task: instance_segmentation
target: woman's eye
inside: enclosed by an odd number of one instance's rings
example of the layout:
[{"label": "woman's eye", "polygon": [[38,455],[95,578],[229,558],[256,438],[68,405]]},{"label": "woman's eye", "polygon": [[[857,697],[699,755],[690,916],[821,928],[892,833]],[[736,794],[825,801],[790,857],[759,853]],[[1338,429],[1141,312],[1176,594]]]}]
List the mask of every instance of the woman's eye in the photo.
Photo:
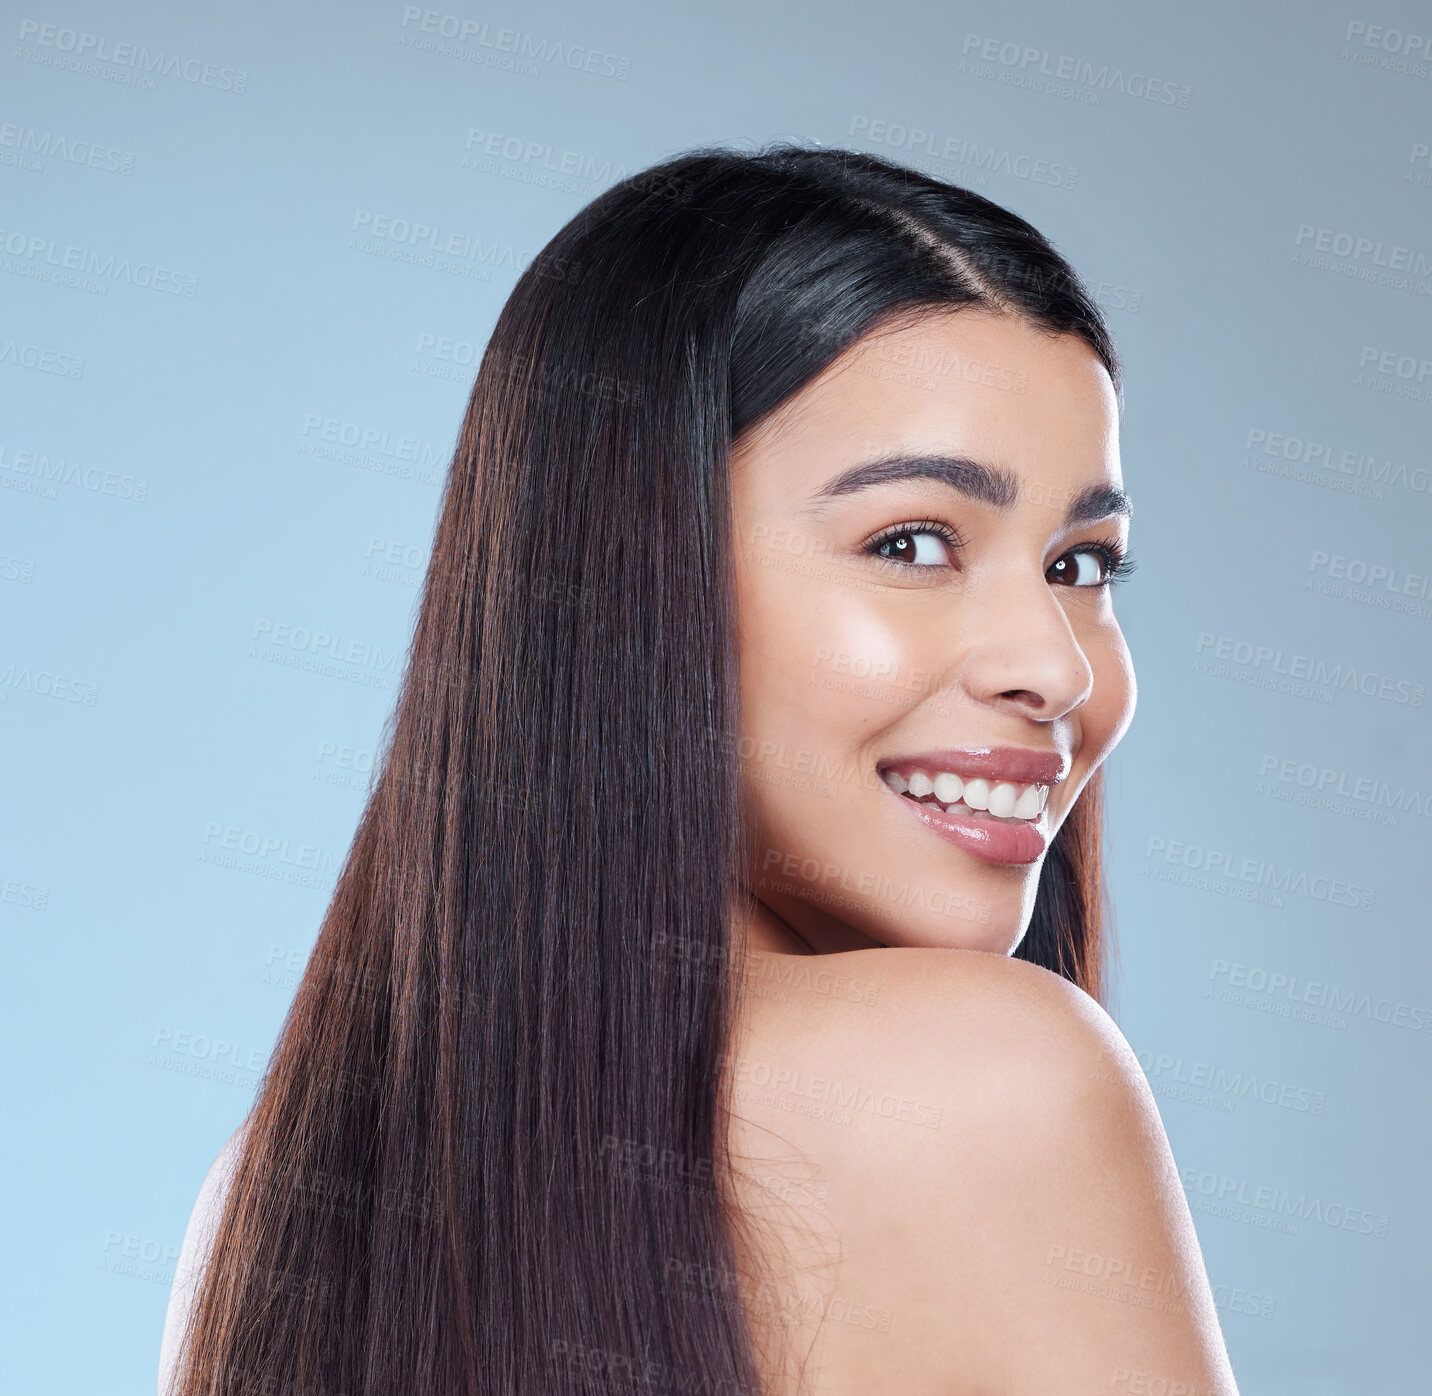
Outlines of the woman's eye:
[{"label": "woman's eye", "polygon": [[875,554],[887,560],[919,567],[934,567],[950,565],[948,541],[940,534],[930,529],[906,529],[886,536],[875,545]]},{"label": "woman's eye", "polygon": [[[929,570],[954,567],[966,543],[948,526],[933,519],[891,528],[865,545],[864,551],[885,561],[915,570]],[[1045,576],[1052,583],[1086,589],[1111,588],[1132,572],[1135,565],[1132,555],[1119,539],[1111,537],[1086,543],[1068,551],[1053,564]]]},{"label": "woman's eye", "polygon": [[1096,587],[1109,584],[1117,573],[1119,560],[1117,556],[1111,556],[1110,551],[1101,546],[1074,550],[1060,558],[1050,570],[1050,579],[1066,585],[1082,587]]}]

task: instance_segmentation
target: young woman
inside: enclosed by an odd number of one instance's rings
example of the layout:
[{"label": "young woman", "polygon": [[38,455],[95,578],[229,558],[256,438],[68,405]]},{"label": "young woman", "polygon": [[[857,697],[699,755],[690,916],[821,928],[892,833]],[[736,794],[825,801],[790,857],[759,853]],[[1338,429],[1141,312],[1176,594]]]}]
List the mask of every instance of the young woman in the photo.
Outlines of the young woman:
[{"label": "young woman", "polygon": [[755,1393],[904,1394],[1236,1393],[1194,1231],[1158,1114],[1132,1053],[1105,1010],[1100,766],[1131,721],[1136,685],[1110,590],[1132,567],[1118,449],[1119,365],[1097,306],[1053,247],[1027,223],[979,196],[863,154],[780,146],[755,155],[699,150],[621,183],[575,216],[516,284],[482,360],[449,476],[403,690],[343,874],[251,1115],[214,1162],[190,1222],[165,1331],[161,1393]]}]

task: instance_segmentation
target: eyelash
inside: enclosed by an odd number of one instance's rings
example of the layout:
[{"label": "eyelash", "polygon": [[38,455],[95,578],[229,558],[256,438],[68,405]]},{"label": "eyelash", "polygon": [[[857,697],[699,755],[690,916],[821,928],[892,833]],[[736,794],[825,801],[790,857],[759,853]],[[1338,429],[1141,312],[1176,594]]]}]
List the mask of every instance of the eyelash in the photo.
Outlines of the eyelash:
[{"label": "eyelash", "polygon": [[[1065,557],[1081,552],[1090,552],[1100,557],[1104,564],[1105,580],[1093,586],[1073,588],[1083,590],[1096,590],[1115,586],[1127,579],[1136,569],[1137,563],[1132,550],[1122,545],[1116,537],[1106,537],[1082,543],[1067,552]],[[870,540],[863,550],[877,560],[902,569],[933,570],[879,556],[879,547],[891,539],[906,534],[931,533],[940,538],[956,553],[965,546],[964,542],[950,526],[939,520],[925,519],[891,526]]]}]

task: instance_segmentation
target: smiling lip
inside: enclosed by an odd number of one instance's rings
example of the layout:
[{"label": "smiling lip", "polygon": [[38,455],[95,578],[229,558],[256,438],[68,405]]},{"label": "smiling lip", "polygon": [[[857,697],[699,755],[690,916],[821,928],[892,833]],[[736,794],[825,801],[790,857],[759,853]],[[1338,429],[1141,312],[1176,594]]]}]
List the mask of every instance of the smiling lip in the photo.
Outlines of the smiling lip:
[{"label": "smiling lip", "polygon": [[981,816],[956,814],[914,801],[891,790],[891,795],[907,810],[937,836],[989,863],[1022,865],[1036,862],[1046,852],[1048,836],[1048,812],[1043,810],[1036,820],[1017,823],[1007,823]]},{"label": "smiling lip", "polygon": [[[1034,819],[1018,823],[996,820],[979,815],[963,815],[908,798],[885,785],[890,794],[932,833],[978,858],[992,864],[1025,865],[1036,862],[1047,850],[1049,836],[1049,812],[1047,807]],[[967,778],[1052,786],[1066,779],[1070,769],[1060,753],[1009,747],[970,747],[913,754],[878,763],[881,776],[894,773],[907,778],[917,770],[930,775],[945,772]]]}]

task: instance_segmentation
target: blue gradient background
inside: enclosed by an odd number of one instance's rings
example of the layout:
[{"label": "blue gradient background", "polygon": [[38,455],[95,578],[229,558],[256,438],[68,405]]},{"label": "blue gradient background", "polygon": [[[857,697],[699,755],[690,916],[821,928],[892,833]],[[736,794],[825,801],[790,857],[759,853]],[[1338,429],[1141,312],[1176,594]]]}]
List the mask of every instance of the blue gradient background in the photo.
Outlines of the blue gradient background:
[{"label": "blue gradient background", "polygon": [[[1348,597],[1323,554],[1396,571],[1396,586],[1427,586],[1432,375],[1432,39],[1426,6],[1233,6],[732,3],[688,13],[671,6],[544,4],[433,10],[489,26],[455,57],[399,4],[0,5],[0,668],[0,925],[8,973],[3,1380],[16,1393],[150,1392],[172,1260],[202,1173],[245,1111],[355,825],[370,753],[391,705],[445,468],[480,348],[522,265],[584,203],[620,176],[694,144],[794,137],[906,159],[1004,202],[1050,235],[1100,293],[1129,368],[1123,452],[1141,568],[1118,601],[1141,683],[1138,715],[1109,769],[1111,868],[1121,927],[1117,1015],[1160,1095],[1244,1392],[1354,1395],[1427,1389],[1428,1097],[1432,975],[1427,939],[1432,602],[1378,585]],[[452,271],[403,259],[404,243],[354,233],[369,214],[477,238],[484,252]],[[1189,1086],[1209,1072],[1286,1087],[1317,1112]],[[70,246],[113,264],[92,289],[42,278]],[[1260,975],[1335,987],[1347,1011],[1305,1010]],[[1389,686],[1291,683],[1295,657]],[[1329,775],[1338,803],[1313,804],[1281,763]],[[120,43],[179,59],[153,76],[115,59]],[[1316,247],[1341,233],[1383,248],[1340,258]],[[505,28],[538,54],[514,68],[496,45]],[[1340,905],[1317,876],[1356,885],[1369,907]],[[351,661],[324,673],[316,633]],[[1121,91],[1137,73],[1172,103]],[[144,286],[145,266],[192,296]]]}]

